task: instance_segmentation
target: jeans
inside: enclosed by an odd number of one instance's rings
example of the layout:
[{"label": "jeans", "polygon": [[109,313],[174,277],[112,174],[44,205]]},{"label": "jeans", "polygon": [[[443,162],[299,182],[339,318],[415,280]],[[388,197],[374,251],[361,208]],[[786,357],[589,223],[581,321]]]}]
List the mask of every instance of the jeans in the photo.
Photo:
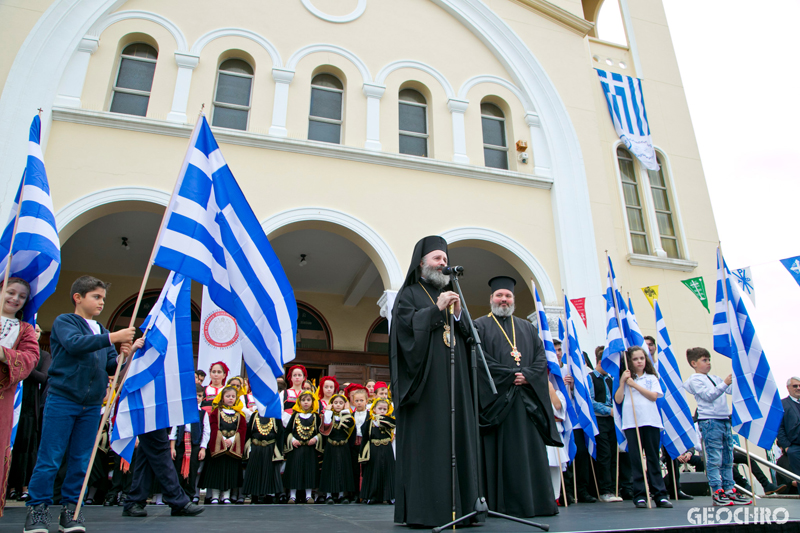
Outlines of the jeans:
[{"label": "jeans", "polygon": [[29,493],[31,498],[25,505],[32,506],[41,504],[52,505],[54,482],[64,456],[68,451],[68,464],[66,476],[62,488],[62,503],[77,503],[101,418],[101,405],[84,406],[51,392],[45,406],[41,439],[36,466],[29,484]]},{"label": "jeans", "polygon": [[730,420],[706,419],[698,422],[702,437],[703,445],[706,456],[706,471],[709,484],[713,493],[720,489],[724,489],[727,493],[734,488],[733,470],[733,441],[731,429],[731,424]]}]

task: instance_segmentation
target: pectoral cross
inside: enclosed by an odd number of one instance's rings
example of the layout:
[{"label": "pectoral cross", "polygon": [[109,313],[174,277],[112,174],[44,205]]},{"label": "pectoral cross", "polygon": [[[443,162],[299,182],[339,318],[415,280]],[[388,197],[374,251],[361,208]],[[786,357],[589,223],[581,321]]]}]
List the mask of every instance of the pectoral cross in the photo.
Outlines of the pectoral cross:
[{"label": "pectoral cross", "polygon": [[514,347],[510,354],[515,361],[517,366],[520,366],[521,358],[521,353]]}]

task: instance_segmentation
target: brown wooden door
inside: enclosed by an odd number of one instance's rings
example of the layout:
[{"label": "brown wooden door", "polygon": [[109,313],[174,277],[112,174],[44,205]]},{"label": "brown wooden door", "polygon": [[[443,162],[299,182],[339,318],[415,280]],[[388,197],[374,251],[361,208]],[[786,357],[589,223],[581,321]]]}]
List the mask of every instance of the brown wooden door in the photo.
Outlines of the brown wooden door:
[{"label": "brown wooden door", "polygon": [[357,383],[362,384],[365,382],[367,374],[367,368],[363,365],[331,364],[328,368],[328,375],[335,377],[340,384],[345,383]]}]

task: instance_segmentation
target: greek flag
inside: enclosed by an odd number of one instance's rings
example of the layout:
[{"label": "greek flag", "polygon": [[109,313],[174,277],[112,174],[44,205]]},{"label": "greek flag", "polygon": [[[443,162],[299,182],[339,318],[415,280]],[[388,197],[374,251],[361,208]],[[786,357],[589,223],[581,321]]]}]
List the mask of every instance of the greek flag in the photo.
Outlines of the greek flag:
[{"label": "greek flag", "polygon": [[[36,314],[39,308],[55,290],[61,268],[60,244],[40,142],[41,119],[36,114],[31,125],[29,137],[27,164],[9,216],[9,221],[0,239],[0,271],[5,272],[9,254],[13,254],[9,276],[22,278],[30,283],[31,291],[28,302],[23,311],[23,320],[35,325]],[[19,216],[15,236],[14,231],[15,220],[19,211]]]},{"label": "greek flag", "polygon": [[12,429],[10,441],[10,448],[13,448],[18,428],[19,418],[20,418],[22,397],[23,381],[18,382],[15,390]]},{"label": "greek flag", "polygon": [[675,459],[689,449],[698,446],[698,439],[695,430],[691,411],[683,394],[682,379],[676,358],[671,348],[671,343],[667,328],[657,300],[655,300],[656,327],[657,331],[656,341],[658,353],[658,375],[664,395],[657,400],[664,428],[661,435],[661,444],[665,447],[671,458]]},{"label": "greek flag", "polygon": [[783,410],[777,387],[765,354],[758,339],[755,329],[744,304],[737,284],[731,281],[731,275],[718,247],[717,254],[717,275],[716,302],[714,320],[714,350],[732,359],[733,373],[733,393],[732,426],[742,436],[766,449],[771,449],[783,416]]},{"label": "greek flag", "polygon": [[133,356],[126,379],[120,393],[119,405],[110,440],[112,449],[127,461],[131,461],[135,445],[136,436],[163,428],[182,425],[198,421],[198,411],[194,373],[194,362],[192,338],[190,280],[173,272],[169,276],[156,303],[140,328],[145,334],[145,345]]},{"label": "greek flag", "polygon": [[596,457],[596,444],[595,437],[599,432],[587,381],[588,377],[588,371],[585,364],[583,354],[579,344],[575,327],[570,315],[569,301],[565,295],[564,299],[566,314],[566,337],[562,347],[568,359],[569,369],[574,381],[574,391],[575,405],[578,417],[578,423],[574,427],[583,429],[587,448],[592,457]]},{"label": "greek flag", "polygon": [[165,216],[165,225],[158,246],[155,264],[184,275],[207,286],[212,301],[235,318],[242,334],[243,355],[251,388],[261,416],[280,417],[281,405],[276,379],[284,374],[283,365],[295,358],[297,307],[291,286],[263,230],[223,157],[205,118],[201,117],[195,128],[176,188]]},{"label": "greek flag", "polygon": [[[612,263],[608,257],[607,288],[605,296],[607,311],[606,344],[600,364],[603,369],[613,378],[613,389],[610,394],[614,395],[619,386],[619,378],[625,352],[627,348],[627,339],[623,336],[618,317],[617,307],[619,303],[617,296],[619,292],[616,287],[616,281]],[[622,428],[622,406],[612,400],[614,406],[612,410],[615,426],[617,441],[621,450],[627,451],[627,442],[625,434]]]},{"label": "greek flag", "polygon": [[649,352],[645,346],[645,341],[640,329],[638,322],[635,315],[631,300],[628,298],[627,306],[625,309],[624,330],[626,334],[627,342],[629,346],[636,346],[645,347],[645,351],[649,358],[650,357]]},{"label": "greek flag", "polygon": [[[565,332],[564,325],[560,317],[558,320],[558,337],[559,341],[563,344],[565,336]],[[563,352],[563,345],[562,347],[562,354]]]},{"label": "greek flag", "polygon": [[564,382],[561,370],[544,308],[539,296],[537,289],[534,285],[534,292],[539,326],[538,330],[540,338],[544,345],[549,373],[549,379],[565,398],[567,418],[561,422],[563,427],[562,437],[567,448],[570,461],[575,457],[576,449],[572,429],[578,422],[578,417],[570,397],[569,390]]},{"label": "greek flag", "polygon": [[642,86],[640,79],[596,69],[611,117],[616,132],[625,145],[642,163],[647,169],[657,171],[659,167],[650,134],[651,134],[643,97]]}]

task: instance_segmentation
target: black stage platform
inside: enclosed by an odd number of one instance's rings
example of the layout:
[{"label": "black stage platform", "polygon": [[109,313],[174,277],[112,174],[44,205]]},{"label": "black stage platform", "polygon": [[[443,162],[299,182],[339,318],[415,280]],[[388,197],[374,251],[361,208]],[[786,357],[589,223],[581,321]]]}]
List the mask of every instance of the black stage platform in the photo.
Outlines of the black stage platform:
[{"label": "black stage platform", "polygon": [[[139,533],[144,531],[172,533],[275,531],[314,531],[319,533],[402,532],[412,530],[393,523],[393,507],[386,505],[320,505],[209,505],[203,514],[196,518],[171,517],[169,506],[147,505],[149,516],[145,518],[121,517],[122,507],[88,506],[85,513],[88,532]],[[553,532],[574,532],[651,531],[685,533],[699,529],[709,533],[746,533],[758,531],[788,533],[800,533],[800,499],[758,499],[759,518],[763,519],[767,508],[771,517],[777,511],[779,519],[788,513],[789,521],[782,525],[738,525],[735,517],[727,514],[728,510],[736,511],[741,521],[754,513],[753,507],[727,507],[718,515],[709,496],[689,501],[676,502],[675,509],[635,509],[631,502],[580,504],[560,509],[560,514],[553,517],[539,517],[532,520],[548,524]],[[11,502],[0,520],[0,533],[23,531],[26,509],[16,502]],[[482,526],[460,529],[483,533],[510,532],[536,532],[540,530],[517,523],[493,518]],[[58,532],[57,515],[61,507],[53,507],[51,511],[55,520],[51,525],[51,532]],[[711,524],[717,517],[723,521],[730,520],[729,524]]]}]

